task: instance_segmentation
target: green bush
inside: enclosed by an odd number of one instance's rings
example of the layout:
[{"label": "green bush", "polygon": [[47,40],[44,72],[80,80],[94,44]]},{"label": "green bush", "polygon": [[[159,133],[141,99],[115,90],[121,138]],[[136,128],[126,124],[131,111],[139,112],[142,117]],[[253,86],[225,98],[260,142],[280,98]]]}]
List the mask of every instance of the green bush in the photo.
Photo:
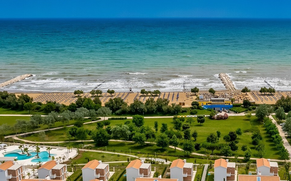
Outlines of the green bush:
[{"label": "green bush", "polygon": [[190,111],[191,116],[192,115],[195,115],[199,112],[195,109],[194,109]]}]

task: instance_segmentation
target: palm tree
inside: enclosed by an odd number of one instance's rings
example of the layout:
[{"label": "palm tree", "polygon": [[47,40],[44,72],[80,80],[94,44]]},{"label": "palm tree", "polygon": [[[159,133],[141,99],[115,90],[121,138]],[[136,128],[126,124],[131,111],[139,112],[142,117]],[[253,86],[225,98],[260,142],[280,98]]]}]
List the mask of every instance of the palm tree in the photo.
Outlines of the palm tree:
[{"label": "palm tree", "polygon": [[29,179],[30,177],[30,173],[28,171],[27,175]]},{"label": "palm tree", "polygon": [[24,154],[23,145],[19,145],[18,149],[19,148],[21,150],[22,154]]},{"label": "palm tree", "polygon": [[36,155],[37,153],[36,157],[39,158],[39,156],[40,148],[38,144],[36,144]]},{"label": "palm tree", "polygon": [[52,148],[51,147],[47,147],[46,150],[48,151],[49,155],[50,158],[51,156],[50,152]]},{"label": "palm tree", "polygon": [[30,154],[28,148],[24,148],[24,152],[28,155],[26,156],[30,156]]}]

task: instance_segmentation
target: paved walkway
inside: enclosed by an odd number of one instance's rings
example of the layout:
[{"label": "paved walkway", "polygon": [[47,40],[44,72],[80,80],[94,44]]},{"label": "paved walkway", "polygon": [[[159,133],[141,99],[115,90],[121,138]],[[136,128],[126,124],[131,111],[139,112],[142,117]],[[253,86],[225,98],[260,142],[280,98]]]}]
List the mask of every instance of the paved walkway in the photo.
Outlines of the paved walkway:
[{"label": "paved walkway", "polygon": [[289,158],[291,158],[291,146],[287,140],[284,132],[282,128],[282,126],[278,125],[276,121],[272,116],[271,114],[269,117],[272,121],[274,125],[275,124],[279,132],[279,134],[282,138],[283,144],[286,149],[289,153]]},{"label": "paved walkway", "polygon": [[205,181],[206,179],[207,170],[209,165],[210,164],[204,164],[203,175],[202,173],[201,181]]}]

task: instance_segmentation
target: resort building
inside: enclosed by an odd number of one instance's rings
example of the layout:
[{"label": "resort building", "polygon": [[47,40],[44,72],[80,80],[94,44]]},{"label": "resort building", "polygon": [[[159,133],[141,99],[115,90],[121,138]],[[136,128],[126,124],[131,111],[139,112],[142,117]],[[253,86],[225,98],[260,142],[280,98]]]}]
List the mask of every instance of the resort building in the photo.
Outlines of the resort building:
[{"label": "resort building", "polygon": [[186,160],[178,159],[172,162],[170,169],[170,178],[173,179],[178,179],[178,181],[191,181],[193,177],[193,163],[186,163]]},{"label": "resort building", "polygon": [[151,176],[151,164],[145,163],[142,161],[138,159],[137,159],[130,162],[126,169],[126,173],[127,181],[134,181],[138,178],[144,178],[142,177],[150,178]]},{"label": "resort building", "polygon": [[234,181],[236,177],[235,163],[233,162],[228,162],[228,160],[222,159],[216,159],[214,165],[214,181]]},{"label": "resort building", "polygon": [[22,165],[16,164],[12,161],[7,161],[0,165],[0,181],[21,181],[23,176],[23,169]]},{"label": "resort building", "polygon": [[102,161],[94,160],[93,160],[89,162],[82,168],[82,173],[83,181],[87,181],[96,180],[108,181],[109,179],[109,174],[110,176],[109,169],[109,165],[107,164],[102,163]]},{"label": "resort building", "polygon": [[239,175],[238,177],[238,181],[280,181],[280,177],[278,176],[271,176],[255,175]]},{"label": "resort building", "polygon": [[135,181],[178,181],[178,179],[174,179],[160,178],[136,178]]},{"label": "resort building", "polygon": [[42,179],[46,179],[47,178],[53,180],[66,180],[67,169],[67,165],[65,164],[57,164],[57,162],[52,160],[53,161],[49,161],[42,165],[38,170],[38,178]]},{"label": "resort building", "polygon": [[262,159],[258,159],[256,160],[257,168],[257,175],[270,176],[277,176],[278,174],[278,166],[277,162],[270,162],[270,160],[268,159],[260,158]]}]

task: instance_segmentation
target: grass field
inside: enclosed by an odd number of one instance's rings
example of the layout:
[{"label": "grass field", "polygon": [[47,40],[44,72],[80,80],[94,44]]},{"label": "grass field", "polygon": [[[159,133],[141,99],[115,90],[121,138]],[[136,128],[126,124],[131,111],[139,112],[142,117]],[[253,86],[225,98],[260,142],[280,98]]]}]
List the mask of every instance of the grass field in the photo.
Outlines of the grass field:
[{"label": "grass field", "polygon": [[30,117],[28,116],[0,116],[0,125],[5,124],[12,126],[16,123],[16,120],[30,120]]},{"label": "grass field", "polygon": [[[262,123],[257,122],[255,117],[252,117],[250,120],[245,117],[230,117],[226,120],[212,120],[207,117],[205,123],[200,125],[196,122],[191,125],[191,133],[195,130],[198,132],[197,143],[202,143],[206,142],[207,137],[211,132],[216,134],[216,130],[221,132],[221,137],[218,143],[226,143],[222,138],[231,131],[236,131],[236,129],[241,128],[242,132],[243,132],[241,136],[239,136],[237,140],[239,141],[237,145],[239,148],[235,153],[235,155],[240,156],[244,156],[244,153],[241,149],[242,145],[246,145],[251,149],[252,153],[252,157],[258,157],[258,154],[254,147],[251,143],[252,139],[251,140],[252,133],[256,130],[260,130],[263,138],[262,142],[265,146],[265,152],[264,157],[268,158],[279,159],[279,156],[275,147],[275,146],[268,137],[266,133]],[[108,149],[112,149],[124,151],[131,149],[134,150],[139,150],[142,152],[148,153],[161,152],[160,148],[150,145],[142,146],[144,147],[138,146],[128,145],[124,143],[113,143],[108,146]],[[170,130],[173,126],[172,119],[166,118],[155,119],[153,118],[145,119],[145,126],[154,127],[154,122],[158,121],[160,129],[162,123],[167,123]],[[47,132],[47,139],[51,141],[67,140],[65,133],[65,130],[58,130],[58,131]],[[124,124],[124,122],[129,120],[111,120],[111,127],[112,127],[118,124]],[[96,129],[96,124],[92,124],[88,125],[84,125],[85,128],[92,130]],[[38,141],[37,138],[38,135],[31,135],[25,139]],[[212,152],[203,148],[197,152],[201,153],[210,154]],[[215,150],[214,153],[215,155],[219,155],[220,151]],[[149,141],[154,141],[153,139]]]},{"label": "grass field", "polygon": [[96,159],[97,160],[102,160],[104,162],[121,161],[127,161],[129,157],[124,156],[120,155],[112,154],[99,153],[93,152],[79,152],[79,155],[70,161],[76,164],[78,164],[87,163],[88,161]]}]

